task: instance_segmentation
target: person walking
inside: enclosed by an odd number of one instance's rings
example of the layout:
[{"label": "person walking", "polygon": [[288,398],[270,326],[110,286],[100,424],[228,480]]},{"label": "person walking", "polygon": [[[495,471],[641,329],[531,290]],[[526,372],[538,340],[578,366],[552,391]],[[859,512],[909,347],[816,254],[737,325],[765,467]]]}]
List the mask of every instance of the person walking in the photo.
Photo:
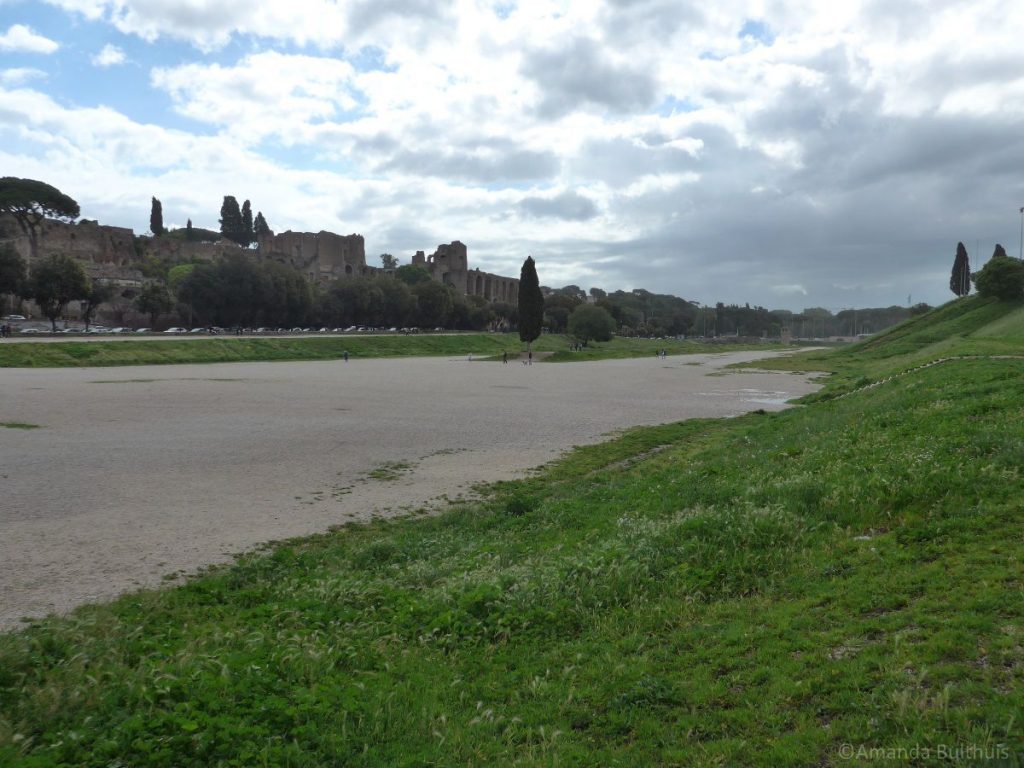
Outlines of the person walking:
[{"label": "person walking", "polygon": [[502,359],[503,364],[507,364],[508,362],[508,354],[506,349],[504,352],[503,350],[503,361]]},{"label": "person walking", "polygon": [[349,359],[349,353],[346,349],[343,353],[343,361],[347,363]]}]

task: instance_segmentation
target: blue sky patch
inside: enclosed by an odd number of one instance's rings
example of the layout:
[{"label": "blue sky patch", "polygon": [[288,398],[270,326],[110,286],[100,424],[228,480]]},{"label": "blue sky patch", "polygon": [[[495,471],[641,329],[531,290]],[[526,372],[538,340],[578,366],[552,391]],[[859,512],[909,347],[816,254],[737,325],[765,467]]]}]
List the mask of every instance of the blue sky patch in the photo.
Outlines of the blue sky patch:
[{"label": "blue sky patch", "polygon": [[762,21],[748,19],[745,21],[738,34],[739,39],[752,38],[766,45],[771,45],[775,39],[775,35],[771,32],[766,24]]}]

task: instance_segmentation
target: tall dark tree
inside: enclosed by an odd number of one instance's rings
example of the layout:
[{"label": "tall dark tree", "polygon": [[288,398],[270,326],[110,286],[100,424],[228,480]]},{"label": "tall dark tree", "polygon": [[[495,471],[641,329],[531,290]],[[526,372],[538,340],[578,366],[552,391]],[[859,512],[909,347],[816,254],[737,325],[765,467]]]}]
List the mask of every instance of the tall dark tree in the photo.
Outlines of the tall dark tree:
[{"label": "tall dark tree", "polygon": [[952,269],[950,281],[950,290],[959,297],[967,295],[970,291],[970,270],[968,254],[965,247],[962,242],[958,242],[954,263]]},{"label": "tall dark tree", "polygon": [[114,286],[108,283],[93,280],[88,291],[81,301],[81,317],[85,324],[85,329],[88,330],[96,310],[101,305],[109,302],[115,297],[116,291]]},{"label": "tall dark tree", "polygon": [[254,232],[257,237],[262,236],[267,236],[274,235],[262,213],[258,211],[254,221]]},{"label": "tall dark tree", "polygon": [[418,265],[408,264],[397,267],[395,273],[395,277],[408,285],[412,286],[431,281],[432,279],[429,271],[423,267]]},{"label": "tall dark tree", "polygon": [[173,300],[166,286],[160,283],[149,283],[143,287],[134,301],[136,308],[149,317],[151,326],[155,326],[159,315],[170,312],[174,305]]},{"label": "tall dark tree", "polygon": [[190,218],[188,218],[186,228],[186,241],[192,241],[194,238],[193,224]]},{"label": "tall dark tree", "polygon": [[1024,263],[1016,258],[1009,257],[1001,245],[997,245],[993,256],[974,277],[975,283],[979,294],[986,297],[993,297],[1004,301],[1015,300],[1024,297]]},{"label": "tall dark tree", "polygon": [[388,253],[383,253],[379,255],[384,269],[396,269],[398,266],[398,258]]},{"label": "tall dark tree", "polygon": [[544,298],[541,291],[534,261],[529,255],[523,265],[521,271],[518,299],[519,333],[521,341],[526,342],[530,351],[532,342],[540,336],[544,314]]},{"label": "tall dark tree", "polygon": [[241,208],[242,228],[243,242],[239,243],[246,246],[255,241],[254,223],[251,208],[250,200],[245,200]]},{"label": "tall dark tree", "polygon": [[417,284],[411,289],[417,300],[418,321],[421,326],[428,327],[443,327],[447,325],[454,307],[453,297],[448,287],[438,282],[432,281]]},{"label": "tall dark tree", "polygon": [[32,266],[28,292],[44,314],[51,322],[52,330],[56,331],[56,321],[70,301],[85,298],[90,290],[90,281],[80,263],[65,254],[56,254],[35,262]]},{"label": "tall dark tree", "polygon": [[14,217],[24,234],[29,238],[32,262],[38,255],[38,243],[39,227],[45,217],[70,222],[79,217],[80,210],[77,202],[54,187],[41,181],[11,177],[2,177],[0,181],[0,213],[7,213]]},{"label": "tall dark tree", "polygon": [[150,229],[154,236],[162,236],[165,232],[162,211],[162,203],[156,198],[152,196],[151,206],[150,225]]},{"label": "tall dark tree", "polygon": [[[25,292],[27,273],[26,262],[10,244],[0,247],[0,298],[8,294],[20,296]],[[5,309],[0,303],[0,310]]]},{"label": "tall dark tree", "polygon": [[236,198],[228,195],[224,197],[220,215],[220,231],[223,236],[239,244],[245,244],[245,230],[241,212]]},{"label": "tall dark tree", "polygon": [[611,339],[616,327],[615,319],[604,309],[596,305],[580,304],[572,313],[568,321],[568,330],[569,334],[586,345],[589,340],[602,341],[607,341]]}]

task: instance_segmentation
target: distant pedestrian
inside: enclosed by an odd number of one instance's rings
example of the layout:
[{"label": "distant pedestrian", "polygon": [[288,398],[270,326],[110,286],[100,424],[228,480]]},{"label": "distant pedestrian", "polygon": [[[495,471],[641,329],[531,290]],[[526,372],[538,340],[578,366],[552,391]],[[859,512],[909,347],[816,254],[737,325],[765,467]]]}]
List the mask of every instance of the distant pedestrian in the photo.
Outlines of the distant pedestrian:
[{"label": "distant pedestrian", "polygon": [[507,350],[503,352],[503,361],[502,359],[503,364],[507,364],[508,362],[508,355]]},{"label": "distant pedestrian", "polygon": [[532,365],[532,351],[531,349],[528,353],[528,365]]},{"label": "distant pedestrian", "polygon": [[469,362],[472,362],[473,358],[473,354],[471,351],[468,355],[468,358],[467,358]]},{"label": "distant pedestrian", "polygon": [[349,353],[346,349],[343,353],[343,361],[347,363],[349,359]]}]

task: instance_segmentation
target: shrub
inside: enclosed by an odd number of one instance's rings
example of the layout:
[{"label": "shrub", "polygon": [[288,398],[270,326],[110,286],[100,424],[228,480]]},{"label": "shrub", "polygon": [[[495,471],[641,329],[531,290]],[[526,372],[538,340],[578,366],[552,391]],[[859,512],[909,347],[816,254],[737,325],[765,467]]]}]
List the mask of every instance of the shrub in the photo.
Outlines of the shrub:
[{"label": "shrub", "polygon": [[988,261],[980,272],[973,276],[978,292],[983,296],[996,298],[1002,300],[1012,300],[1024,297],[1024,262],[1008,256],[995,256]]}]

